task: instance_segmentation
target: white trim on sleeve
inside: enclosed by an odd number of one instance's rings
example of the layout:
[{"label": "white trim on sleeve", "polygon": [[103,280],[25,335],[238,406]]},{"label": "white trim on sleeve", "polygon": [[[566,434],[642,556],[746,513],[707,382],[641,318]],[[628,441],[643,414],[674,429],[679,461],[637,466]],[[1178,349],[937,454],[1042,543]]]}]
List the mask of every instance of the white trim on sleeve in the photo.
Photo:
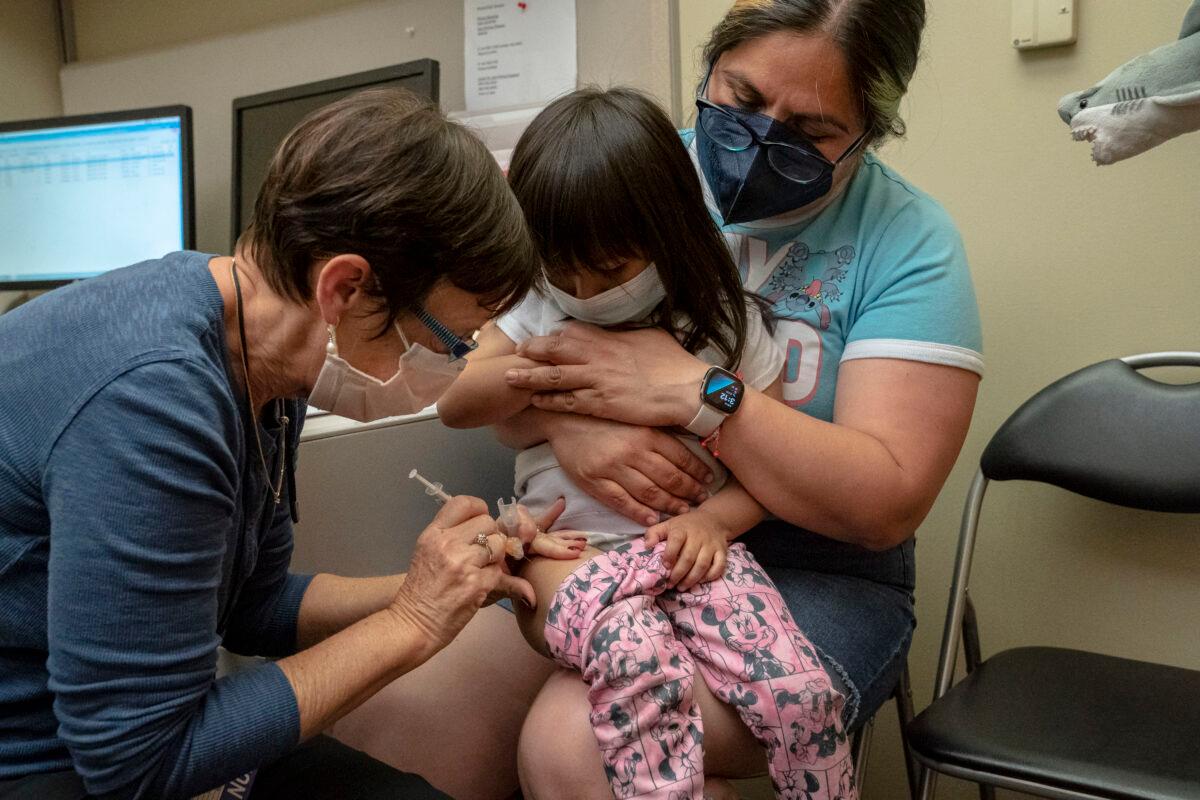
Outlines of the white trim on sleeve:
[{"label": "white trim on sleeve", "polygon": [[842,355],[841,361],[869,358],[889,358],[915,361],[945,365],[966,369],[982,376],[984,371],[983,356],[978,352],[967,348],[946,344],[913,340],[889,339],[868,339],[848,342]]}]

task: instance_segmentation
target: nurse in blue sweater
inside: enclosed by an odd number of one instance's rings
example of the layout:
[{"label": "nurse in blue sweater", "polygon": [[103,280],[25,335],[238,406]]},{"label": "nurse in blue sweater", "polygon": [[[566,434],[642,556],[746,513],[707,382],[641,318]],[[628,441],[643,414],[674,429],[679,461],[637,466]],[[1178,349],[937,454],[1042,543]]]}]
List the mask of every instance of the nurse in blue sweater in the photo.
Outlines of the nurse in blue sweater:
[{"label": "nurse in blue sweater", "polygon": [[[289,574],[295,502],[293,472],[305,401],[359,421],[416,411],[434,401],[459,372],[452,359],[471,347],[464,338],[530,288],[538,263],[520,211],[494,161],[478,140],[411,93],[378,91],[352,96],[310,116],[280,146],[234,258],[183,251],[57,290],[0,319],[0,798],[189,798],[235,780],[259,797],[442,797],[428,785],[318,734],[335,720],[445,646],[489,598],[534,598],[528,584],[501,572],[502,541],[482,501],[461,496],[446,504],[421,536],[408,574],[363,580]],[[217,647],[279,659],[217,679]]]}]

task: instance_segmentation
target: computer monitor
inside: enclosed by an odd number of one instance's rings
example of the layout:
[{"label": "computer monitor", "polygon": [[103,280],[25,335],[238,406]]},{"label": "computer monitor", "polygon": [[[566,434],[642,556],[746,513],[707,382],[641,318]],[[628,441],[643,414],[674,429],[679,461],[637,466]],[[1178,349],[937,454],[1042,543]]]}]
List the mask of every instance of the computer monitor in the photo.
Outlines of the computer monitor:
[{"label": "computer monitor", "polygon": [[437,103],[439,83],[439,66],[436,60],[423,59],[406,63],[235,99],[233,103],[232,198],[231,247],[249,222],[258,193],[265,178],[271,157],[288,132],[312,111],[359,90],[383,87],[404,87]]},{"label": "computer monitor", "polygon": [[181,105],[95,114],[0,123],[0,290],[50,288],[171,252],[194,247],[191,109]]}]

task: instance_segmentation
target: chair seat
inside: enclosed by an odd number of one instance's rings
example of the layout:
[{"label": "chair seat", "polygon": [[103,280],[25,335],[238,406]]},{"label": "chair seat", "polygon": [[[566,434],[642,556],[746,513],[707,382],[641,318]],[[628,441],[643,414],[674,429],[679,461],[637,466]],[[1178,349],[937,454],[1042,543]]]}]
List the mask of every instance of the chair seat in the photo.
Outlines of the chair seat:
[{"label": "chair seat", "polygon": [[988,659],[914,720],[907,730],[915,754],[938,764],[1109,798],[1149,800],[1200,799],[1200,672],[1068,649],[1029,647],[1005,651]]}]

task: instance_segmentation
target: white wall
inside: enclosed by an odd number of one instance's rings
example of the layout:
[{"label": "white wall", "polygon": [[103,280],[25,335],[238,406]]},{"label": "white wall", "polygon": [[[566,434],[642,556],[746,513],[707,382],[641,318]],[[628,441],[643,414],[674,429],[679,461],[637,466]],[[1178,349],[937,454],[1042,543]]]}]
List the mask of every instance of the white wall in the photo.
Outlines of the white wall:
[{"label": "white wall", "polygon": [[[1099,169],[1091,163],[1086,145],[1074,143],[1055,111],[1059,96],[1091,85],[1127,59],[1175,38],[1189,0],[1161,0],[1133,4],[1120,0],[1081,0],[1077,45],[1021,54],[1010,46],[1008,1],[928,0],[930,15],[923,58],[904,107],[909,139],[885,147],[882,158],[944,203],[964,233],[982,313],[987,367],[972,429],[957,467],[918,536],[918,628],[910,660],[918,706],[930,699],[962,502],[986,439],[1023,398],[1060,375],[1097,360],[1147,350],[1200,348],[1200,261],[1193,232],[1200,215],[1200,134],[1177,139],[1128,162]],[[1200,532],[1194,518],[1157,518],[1145,524],[1137,514],[1105,511],[1096,503],[1000,484],[989,490],[972,591],[980,610],[984,654],[1019,644],[1056,644],[1196,667],[1199,640],[1192,622],[1200,616],[1200,546],[1177,531]],[[865,792],[866,800],[891,800],[905,795],[893,712],[889,704],[877,730]],[[686,97],[698,78],[698,45],[727,7],[728,0],[683,0],[679,56]],[[977,797],[966,784],[943,778],[938,798]],[[769,797],[759,785],[753,797]]]},{"label": "white wall", "polygon": [[[197,245],[203,251],[225,252],[229,244],[231,101],[236,97],[426,57],[440,61],[442,107],[450,111],[464,109],[463,2],[445,0],[392,0],[348,6],[330,13],[102,61],[69,65],[62,70],[63,103],[67,113],[182,102],[194,108]],[[667,0],[609,0],[577,4],[580,82],[635,84],[668,101],[671,90]],[[218,13],[233,0],[207,4],[208,13]]]}]

